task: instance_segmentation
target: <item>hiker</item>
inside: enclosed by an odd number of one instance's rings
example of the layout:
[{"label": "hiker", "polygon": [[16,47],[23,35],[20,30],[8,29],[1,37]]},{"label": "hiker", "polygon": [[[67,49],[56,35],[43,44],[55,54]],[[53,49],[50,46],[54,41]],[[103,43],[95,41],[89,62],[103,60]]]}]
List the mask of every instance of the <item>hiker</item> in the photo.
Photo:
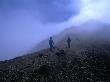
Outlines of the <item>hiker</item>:
[{"label": "hiker", "polygon": [[49,42],[51,52],[54,47],[54,42],[51,36]]},{"label": "hiker", "polygon": [[70,48],[71,44],[71,38],[69,36],[67,40],[68,48]]}]

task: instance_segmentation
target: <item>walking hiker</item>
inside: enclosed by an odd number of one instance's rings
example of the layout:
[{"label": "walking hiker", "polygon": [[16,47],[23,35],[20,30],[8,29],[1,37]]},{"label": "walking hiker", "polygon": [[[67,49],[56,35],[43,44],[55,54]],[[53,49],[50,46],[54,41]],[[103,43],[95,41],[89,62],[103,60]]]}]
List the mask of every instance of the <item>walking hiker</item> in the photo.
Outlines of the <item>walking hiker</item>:
[{"label": "walking hiker", "polygon": [[72,47],[71,46],[71,38],[69,36],[67,40],[68,48]]}]

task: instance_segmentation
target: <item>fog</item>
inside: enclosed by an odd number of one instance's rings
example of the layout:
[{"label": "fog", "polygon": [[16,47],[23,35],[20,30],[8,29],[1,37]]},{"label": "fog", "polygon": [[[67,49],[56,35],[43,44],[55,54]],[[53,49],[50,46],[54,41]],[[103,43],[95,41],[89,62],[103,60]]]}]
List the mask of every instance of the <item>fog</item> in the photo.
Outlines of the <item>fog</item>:
[{"label": "fog", "polygon": [[[26,54],[36,45],[41,41],[53,35],[58,33],[66,28],[68,28],[72,26],[78,26],[91,19],[93,19],[107,23],[109,23],[110,19],[109,16],[110,12],[109,11],[110,7],[109,5],[110,1],[108,0],[53,0],[55,1],[51,0],[0,0],[0,60],[12,59],[13,58],[21,55]],[[90,29],[89,27],[86,29]]]}]

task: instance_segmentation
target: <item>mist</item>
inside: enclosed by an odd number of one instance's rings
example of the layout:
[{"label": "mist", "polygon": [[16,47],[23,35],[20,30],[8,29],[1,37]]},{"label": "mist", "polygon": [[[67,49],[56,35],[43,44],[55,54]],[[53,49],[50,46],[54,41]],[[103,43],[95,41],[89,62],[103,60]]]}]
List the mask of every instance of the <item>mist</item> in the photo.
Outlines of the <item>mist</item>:
[{"label": "mist", "polygon": [[91,19],[97,20],[105,23],[110,24],[110,20],[109,15],[110,14],[109,10],[110,8],[109,3],[110,1],[108,0],[53,0],[18,0],[1,0],[0,3],[0,60],[12,59],[12,58],[26,54],[36,45],[41,41],[44,40],[50,36],[54,35],[60,32],[66,28],[68,28],[72,26],[78,26]]},{"label": "mist", "polygon": [[[55,1],[47,0],[9,0],[1,0],[0,3],[0,38],[1,36],[0,45],[0,60],[11,59],[17,56],[24,55],[22,54],[27,54],[31,49],[41,41],[48,37],[53,35],[53,34],[57,33],[63,29],[64,28],[58,28],[61,27],[59,26],[64,27],[62,23],[65,21],[67,21],[70,17],[78,14],[79,13],[79,9],[76,4],[75,8],[71,9],[69,8],[72,8],[72,5],[78,3],[77,0],[72,1],[73,0],[53,0]],[[75,3],[71,4],[71,1],[74,2]],[[77,9],[77,10],[75,9],[76,7]]]}]

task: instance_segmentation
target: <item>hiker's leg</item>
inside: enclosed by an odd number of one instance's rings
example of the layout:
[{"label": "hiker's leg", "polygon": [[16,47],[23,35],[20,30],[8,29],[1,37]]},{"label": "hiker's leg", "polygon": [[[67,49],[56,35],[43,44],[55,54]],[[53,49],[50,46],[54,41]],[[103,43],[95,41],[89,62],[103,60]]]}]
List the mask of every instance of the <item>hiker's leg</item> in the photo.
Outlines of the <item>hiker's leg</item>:
[{"label": "hiker's leg", "polygon": [[53,51],[53,45],[50,45],[50,51]]},{"label": "hiker's leg", "polygon": [[69,42],[69,44],[69,49],[71,46]]},{"label": "hiker's leg", "polygon": [[70,43],[68,43],[68,48],[70,48]]}]

